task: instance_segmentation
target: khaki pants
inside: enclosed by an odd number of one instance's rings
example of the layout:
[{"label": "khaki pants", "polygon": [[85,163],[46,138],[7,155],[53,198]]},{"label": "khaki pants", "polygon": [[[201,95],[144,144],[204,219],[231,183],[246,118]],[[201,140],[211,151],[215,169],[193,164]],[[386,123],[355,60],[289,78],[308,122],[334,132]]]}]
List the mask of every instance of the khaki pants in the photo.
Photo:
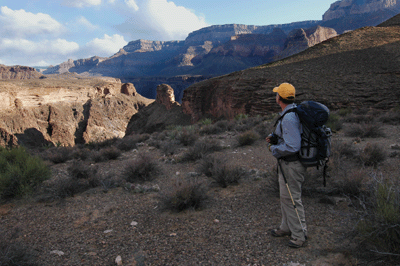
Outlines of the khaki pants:
[{"label": "khaki pants", "polygon": [[281,167],[278,166],[279,179],[280,193],[280,197],[282,217],[282,221],[280,227],[280,229],[284,231],[291,232],[293,238],[305,241],[305,236],[300,223],[284,180],[281,172],[281,168],[284,174],[285,176],[298,212],[300,217],[301,222],[305,230],[307,229],[306,225],[304,208],[301,200],[302,186],[304,181],[304,177],[306,172],[306,168],[298,161],[291,162],[287,162],[280,160]]}]

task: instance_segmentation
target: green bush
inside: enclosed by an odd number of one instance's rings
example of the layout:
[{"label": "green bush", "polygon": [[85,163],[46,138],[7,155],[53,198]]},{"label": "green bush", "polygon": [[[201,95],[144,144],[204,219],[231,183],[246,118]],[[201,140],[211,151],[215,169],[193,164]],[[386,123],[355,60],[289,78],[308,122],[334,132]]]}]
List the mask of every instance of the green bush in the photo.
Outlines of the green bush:
[{"label": "green bush", "polygon": [[208,197],[205,185],[201,182],[195,179],[191,179],[177,178],[173,183],[168,186],[166,186],[164,190],[162,190],[159,196],[159,199],[163,209],[170,210],[176,212],[180,212],[187,209],[198,209],[204,206],[204,204]]},{"label": "green bush", "polygon": [[0,149],[0,198],[4,199],[17,198],[31,194],[37,186],[45,180],[49,179],[51,174],[50,170],[46,164],[38,157],[29,155],[24,148],[21,147],[8,150],[10,149]]},{"label": "green bush", "polygon": [[329,117],[328,122],[327,120],[326,126],[330,128],[331,130],[335,132],[341,130],[343,126],[343,123],[339,115],[333,114],[332,113]]},{"label": "green bush", "polygon": [[[400,191],[399,187],[392,184],[387,181],[376,181],[369,198],[366,198],[370,201],[365,202],[363,216],[358,225],[358,230],[361,234],[362,238],[362,243],[370,250],[374,250],[385,255],[385,261],[387,262],[396,260],[400,254]],[[387,263],[384,265],[391,265],[391,263]],[[377,252],[375,255],[379,255]]]}]

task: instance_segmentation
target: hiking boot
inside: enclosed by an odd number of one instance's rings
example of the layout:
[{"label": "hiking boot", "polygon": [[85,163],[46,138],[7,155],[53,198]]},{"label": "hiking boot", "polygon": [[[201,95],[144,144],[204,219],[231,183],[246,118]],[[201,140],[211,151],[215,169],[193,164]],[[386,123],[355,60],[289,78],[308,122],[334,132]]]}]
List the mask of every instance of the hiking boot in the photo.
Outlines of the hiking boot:
[{"label": "hiking boot", "polygon": [[284,231],[279,228],[275,229],[272,229],[271,231],[271,235],[274,237],[280,237],[289,236],[292,234],[289,232]]},{"label": "hiking boot", "polygon": [[292,248],[299,248],[305,246],[306,241],[304,241],[297,239],[292,238],[288,243],[288,246]]}]

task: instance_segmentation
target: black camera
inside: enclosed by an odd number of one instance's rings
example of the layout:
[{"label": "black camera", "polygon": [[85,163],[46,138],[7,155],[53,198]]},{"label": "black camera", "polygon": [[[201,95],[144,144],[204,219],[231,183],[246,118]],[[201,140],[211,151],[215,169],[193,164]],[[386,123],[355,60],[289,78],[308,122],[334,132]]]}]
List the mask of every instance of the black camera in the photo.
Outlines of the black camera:
[{"label": "black camera", "polygon": [[272,145],[276,145],[278,144],[279,136],[274,133],[272,133],[267,137],[270,137],[270,142]]}]

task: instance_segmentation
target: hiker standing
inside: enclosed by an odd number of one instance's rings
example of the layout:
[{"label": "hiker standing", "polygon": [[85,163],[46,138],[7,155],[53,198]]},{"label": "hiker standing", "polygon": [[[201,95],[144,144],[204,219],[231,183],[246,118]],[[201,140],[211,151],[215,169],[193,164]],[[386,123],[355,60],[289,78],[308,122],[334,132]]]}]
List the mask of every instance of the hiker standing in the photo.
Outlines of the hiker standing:
[{"label": "hiker standing", "polygon": [[[266,138],[269,148],[273,156],[278,159],[278,168],[282,219],[281,224],[277,229],[270,230],[273,237],[292,236],[288,244],[291,247],[298,248],[303,246],[307,238],[307,232],[304,209],[301,198],[302,190],[306,169],[299,160],[299,153],[301,146],[301,140],[302,126],[296,112],[289,112],[277,122],[275,132]],[[283,83],[278,87],[274,88],[272,92],[276,92],[276,102],[282,108],[281,116],[291,109],[297,107],[294,103],[295,95],[295,88],[291,84]]]}]

